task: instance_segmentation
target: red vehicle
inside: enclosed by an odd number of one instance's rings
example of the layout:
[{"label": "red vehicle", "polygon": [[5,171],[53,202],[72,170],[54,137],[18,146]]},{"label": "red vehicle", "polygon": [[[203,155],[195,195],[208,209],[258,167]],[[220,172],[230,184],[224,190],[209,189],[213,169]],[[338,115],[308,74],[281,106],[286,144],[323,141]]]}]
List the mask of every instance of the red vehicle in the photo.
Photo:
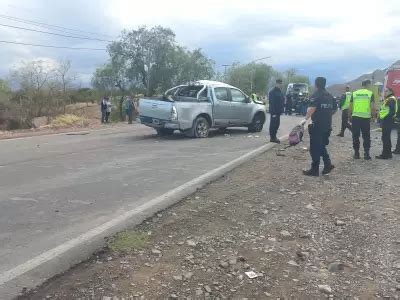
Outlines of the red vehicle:
[{"label": "red vehicle", "polygon": [[384,87],[386,88],[390,88],[394,91],[394,95],[398,98],[400,98],[400,64],[395,64],[390,67],[389,68],[386,73]]}]

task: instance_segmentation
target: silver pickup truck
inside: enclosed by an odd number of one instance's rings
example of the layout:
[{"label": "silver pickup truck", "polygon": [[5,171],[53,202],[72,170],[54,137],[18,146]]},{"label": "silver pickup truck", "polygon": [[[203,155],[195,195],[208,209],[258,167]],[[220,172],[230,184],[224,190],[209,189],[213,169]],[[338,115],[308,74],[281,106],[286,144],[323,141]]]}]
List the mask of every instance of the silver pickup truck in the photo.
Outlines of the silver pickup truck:
[{"label": "silver pickup truck", "polygon": [[139,104],[139,111],[141,123],[145,125],[156,129],[159,135],[169,135],[173,134],[175,130],[179,130],[190,137],[203,138],[208,136],[210,128],[247,127],[250,132],[261,132],[266,119],[266,114],[265,107],[261,104],[254,103],[247,95],[237,88],[221,82],[201,80],[184,85],[177,86],[165,92],[164,96],[157,98],[141,98]]}]

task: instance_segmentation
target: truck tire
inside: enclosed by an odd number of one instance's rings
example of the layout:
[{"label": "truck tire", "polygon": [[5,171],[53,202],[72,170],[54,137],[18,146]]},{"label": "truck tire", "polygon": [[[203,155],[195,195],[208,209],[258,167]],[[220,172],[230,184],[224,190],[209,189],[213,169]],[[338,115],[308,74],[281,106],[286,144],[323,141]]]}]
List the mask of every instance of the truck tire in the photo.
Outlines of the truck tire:
[{"label": "truck tire", "polygon": [[160,129],[156,129],[158,135],[160,136],[164,136],[173,135],[174,131],[174,129],[164,128],[158,128]]},{"label": "truck tire", "polygon": [[209,134],[210,125],[206,118],[199,116],[201,117],[197,117],[193,123],[193,124],[192,128],[185,131],[185,135],[189,137],[196,138],[207,138]]},{"label": "truck tire", "polygon": [[248,127],[248,131],[253,133],[257,132],[261,132],[262,131],[265,120],[265,116],[261,113],[257,113],[254,117],[252,122]]}]

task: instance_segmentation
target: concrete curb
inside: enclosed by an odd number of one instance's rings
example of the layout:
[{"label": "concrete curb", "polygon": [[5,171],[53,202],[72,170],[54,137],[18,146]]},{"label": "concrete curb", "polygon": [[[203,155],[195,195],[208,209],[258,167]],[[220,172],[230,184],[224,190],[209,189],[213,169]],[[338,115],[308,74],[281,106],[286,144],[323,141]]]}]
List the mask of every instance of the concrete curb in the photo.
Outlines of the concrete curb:
[{"label": "concrete curb", "polygon": [[[48,279],[67,270],[73,266],[87,259],[97,250],[104,246],[105,242],[105,238],[125,229],[139,224],[159,211],[163,210],[176,203],[193,193],[207,184],[221,177],[246,162],[247,162],[273,148],[276,144],[268,143],[196,178],[178,187],[135,208],[113,218],[109,221],[83,234],[41,254],[22,264],[12,269],[0,274],[0,299],[11,299],[17,295],[23,288],[31,289],[41,284]],[[289,137],[285,136],[280,139],[285,140]]]}]

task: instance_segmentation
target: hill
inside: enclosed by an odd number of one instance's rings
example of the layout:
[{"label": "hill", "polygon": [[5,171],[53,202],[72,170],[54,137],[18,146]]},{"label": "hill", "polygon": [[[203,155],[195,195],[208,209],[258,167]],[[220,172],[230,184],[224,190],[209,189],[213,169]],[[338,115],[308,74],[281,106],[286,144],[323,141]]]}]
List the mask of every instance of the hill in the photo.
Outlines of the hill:
[{"label": "hill", "polygon": [[[346,84],[350,86],[351,90],[354,90],[360,87],[363,80],[369,79],[373,81],[374,82],[383,82],[384,80],[385,74],[388,68],[384,68],[386,69],[378,69],[374,71],[371,73],[364,74],[353,80],[346,83],[332,85],[326,88],[333,96],[340,96],[343,92],[345,88]],[[392,65],[399,64],[400,64],[400,60],[396,62]]]}]

